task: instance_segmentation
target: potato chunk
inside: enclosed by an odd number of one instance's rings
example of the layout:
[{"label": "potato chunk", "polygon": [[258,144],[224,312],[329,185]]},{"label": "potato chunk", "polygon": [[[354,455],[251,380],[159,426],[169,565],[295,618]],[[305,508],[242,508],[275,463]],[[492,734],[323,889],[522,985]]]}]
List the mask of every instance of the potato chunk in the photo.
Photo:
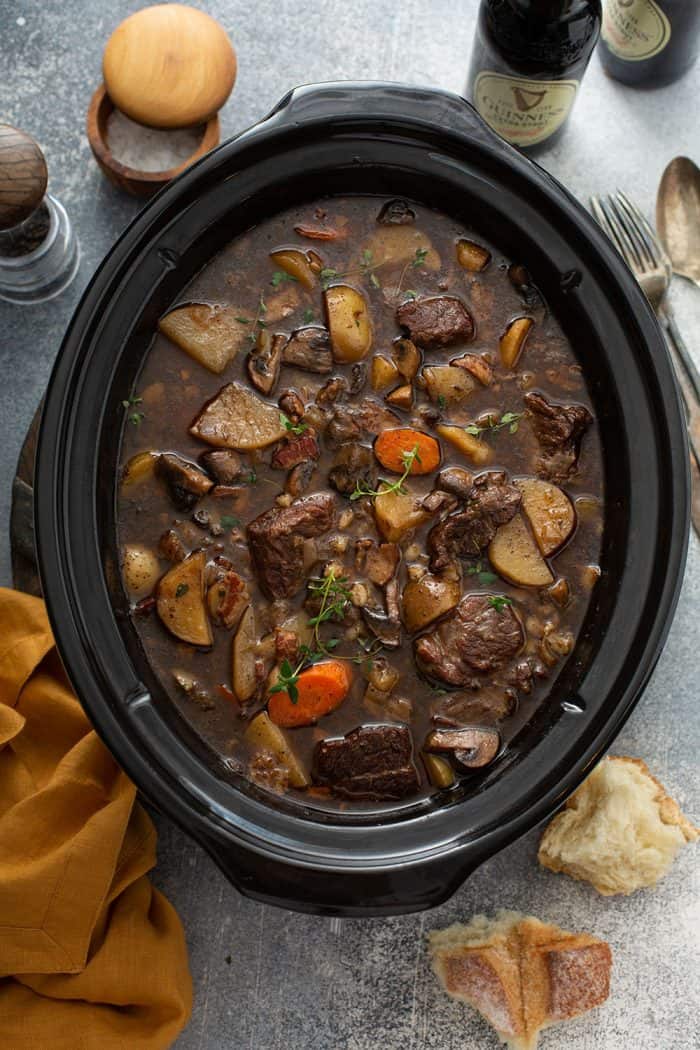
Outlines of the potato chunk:
[{"label": "potato chunk", "polygon": [[380,391],[386,388],[399,379],[399,371],[395,363],[382,355],[375,355],[372,360],[371,365],[371,383],[373,390]]},{"label": "potato chunk", "polygon": [[448,441],[472,462],[477,465],[485,465],[491,458],[491,450],[487,444],[468,432],[461,426],[445,424],[439,424],[436,429],[439,435]]},{"label": "potato chunk", "polygon": [[366,302],[363,295],[355,289],[347,285],[336,285],[327,289],[324,294],[332,350],[335,360],[341,363],[355,362],[364,358],[370,350],[372,343],[372,328]]},{"label": "potato chunk", "polygon": [[283,249],[271,253],[270,257],[273,263],[280,269],[302,285],[306,290],[312,290],[316,282],[316,275],[312,269],[306,252],[296,249]]},{"label": "potato chunk", "polygon": [[287,768],[289,775],[289,782],[292,787],[301,788],[308,786],[309,778],[302,765],[291,747],[283,730],[272,722],[266,712],[261,712],[250,723],[245,731],[244,738],[248,745],[254,750],[271,752],[280,763]]},{"label": "potato chunk", "polygon": [[420,267],[432,271],[440,269],[441,261],[428,236],[412,225],[383,225],[372,234],[366,245],[363,255],[357,263],[360,267],[368,259],[373,268],[404,266],[413,262],[420,263]]},{"label": "potato chunk", "polygon": [[576,516],[572,502],[563,490],[550,482],[535,478],[516,479],[515,483],[522,495],[522,508],[529,522],[541,553],[546,557],[551,556],[565,544],[572,534],[576,523]]},{"label": "potato chunk", "polygon": [[511,322],[500,340],[499,349],[502,363],[505,368],[511,369],[515,367],[519,358],[530,330],[533,324],[532,318],[527,317],[520,317]]},{"label": "potato chunk", "polygon": [[491,258],[489,251],[481,245],[467,239],[460,239],[457,243],[456,249],[457,259],[460,266],[470,272],[479,272],[485,269]]},{"label": "potato chunk", "polygon": [[465,399],[473,390],[475,386],[474,380],[468,372],[461,368],[448,364],[446,365],[427,366],[423,368],[422,375],[425,380],[427,392],[431,400],[445,404],[459,402]]},{"label": "potato chunk", "polygon": [[457,605],[460,599],[460,585],[458,579],[438,576],[427,573],[419,579],[409,581],[404,588],[402,606],[403,621],[409,632],[417,631],[438,619]]},{"label": "potato chunk", "polygon": [[263,448],[281,439],[286,432],[278,409],[265,403],[251,391],[237,383],[230,383],[222,388],[214,398],[208,402],[189,430],[192,435],[214,446],[245,450]]},{"label": "potato chunk", "polygon": [[205,551],[197,551],[172,568],[161,578],[156,591],[157,611],[165,627],[176,637],[187,643],[198,646],[210,646],[213,641],[212,633],[206,610],[204,573],[206,561]]},{"label": "potato chunk", "polygon": [[130,544],[125,546],[123,553],[123,574],[126,587],[131,597],[139,599],[148,595],[153,591],[161,572],[158,558],[156,554],[151,548],[138,544]]},{"label": "potato chunk", "polygon": [[522,516],[518,514],[506,524],[499,527],[488,549],[489,560],[497,573],[507,580],[517,585],[541,587],[548,586],[553,582],[553,575],[541,554]]},{"label": "potato chunk", "polygon": [[245,702],[250,699],[254,692],[257,684],[255,669],[256,645],[256,625],[253,607],[249,605],[242,616],[232,644],[232,672],[233,690],[239,702]]},{"label": "potato chunk", "polygon": [[393,491],[383,491],[389,487],[383,485],[374,502],[374,511],[378,529],[386,540],[390,542],[398,542],[405,533],[427,521],[430,516],[420,505],[416,497],[408,493]]},{"label": "potato chunk", "polygon": [[213,373],[221,373],[244,344],[248,326],[236,318],[242,312],[235,307],[215,306],[207,304],[191,304],[174,309],[159,321],[159,330],[197,362]]}]

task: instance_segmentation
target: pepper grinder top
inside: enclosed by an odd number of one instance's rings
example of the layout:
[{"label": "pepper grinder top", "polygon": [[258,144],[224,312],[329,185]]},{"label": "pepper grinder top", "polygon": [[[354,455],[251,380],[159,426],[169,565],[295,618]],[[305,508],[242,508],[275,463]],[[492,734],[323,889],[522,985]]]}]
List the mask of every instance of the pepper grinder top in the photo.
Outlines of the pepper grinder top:
[{"label": "pepper grinder top", "polygon": [[40,302],[58,295],[71,282],[77,271],[79,258],[78,247],[65,211],[59,202],[47,193],[48,173],[44,155],[35,140],[27,133],[9,125],[0,124],[0,298],[19,303]]}]

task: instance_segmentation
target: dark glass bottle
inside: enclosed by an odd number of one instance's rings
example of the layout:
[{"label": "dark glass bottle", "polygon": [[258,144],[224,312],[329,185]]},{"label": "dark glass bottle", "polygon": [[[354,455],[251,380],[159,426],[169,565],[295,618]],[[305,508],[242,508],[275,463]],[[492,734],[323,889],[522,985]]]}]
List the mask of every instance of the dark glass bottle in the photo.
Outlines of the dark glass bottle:
[{"label": "dark glass bottle", "polygon": [[528,151],[550,144],[561,134],[574,102],[599,33],[601,18],[601,0],[481,0],[475,41],[467,87],[467,95],[486,122],[508,141]]},{"label": "dark glass bottle", "polygon": [[682,76],[694,64],[700,50],[700,0],[605,0],[599,52],[603,67],[609,75],[627,84],[652,87],[668,84]]}]

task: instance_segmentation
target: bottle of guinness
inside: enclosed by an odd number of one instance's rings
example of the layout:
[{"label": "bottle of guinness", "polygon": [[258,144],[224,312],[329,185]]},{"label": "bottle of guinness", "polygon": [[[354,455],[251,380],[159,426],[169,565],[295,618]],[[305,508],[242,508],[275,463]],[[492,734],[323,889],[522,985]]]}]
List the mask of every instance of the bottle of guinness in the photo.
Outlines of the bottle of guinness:
[{"label": "bottle of guinness", "polygon": [[475,41],[467,87],[467,95],[486,122],[506,140],[523,149],[531,150],[553,142],[561,133],[570,113],[599,33],[601,17],[601,0],[481,0]]},{"label": "bottle of guinness", "polygon": [[652,87],[668,84],[683,75],[694,64],[700,50],[700,2],[696,0],[605,0],[599,53],[604,68],[609,75],[628,84]]}]

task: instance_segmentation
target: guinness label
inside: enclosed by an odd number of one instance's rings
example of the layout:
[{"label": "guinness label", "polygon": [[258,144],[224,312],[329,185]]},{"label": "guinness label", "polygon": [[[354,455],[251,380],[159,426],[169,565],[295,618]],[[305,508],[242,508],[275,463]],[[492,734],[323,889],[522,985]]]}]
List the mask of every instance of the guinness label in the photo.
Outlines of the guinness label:
[{"label": "guinness label", "polygon": [[577,80],[553,80],[543,81],[524,79],[482,71],[476,78],[473,95],[476,109],[489,126],[510,143],[520,146],[530,146],[542,142],[553,134],[565,121],[575,100],[578,84]]},{"label": "guinness label", "polygon": [[620,58],[629,61],[640,61],[653,57],[665,48],[671,38],[671,27],[667,17],[654,0],[607,0],[604,10],[601,35],[610,51]]}]

